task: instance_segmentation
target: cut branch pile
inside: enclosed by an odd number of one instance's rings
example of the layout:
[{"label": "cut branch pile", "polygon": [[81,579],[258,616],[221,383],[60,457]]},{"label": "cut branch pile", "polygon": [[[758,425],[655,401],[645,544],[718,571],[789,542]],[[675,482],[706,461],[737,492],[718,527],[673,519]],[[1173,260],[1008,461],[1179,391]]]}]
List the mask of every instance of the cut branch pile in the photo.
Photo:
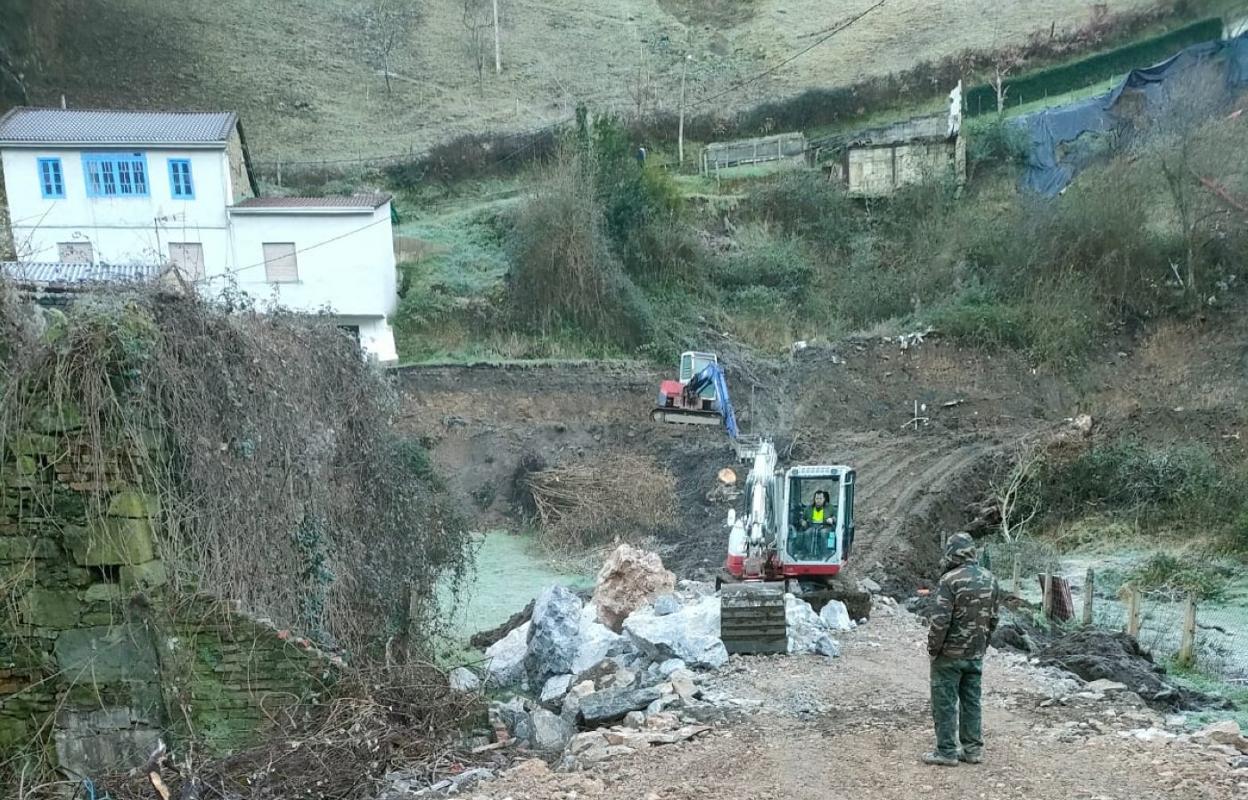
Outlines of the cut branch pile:
[{"label": "cut branch pile", "polygon": [[649,457],[620,455],[542,469],[529,473],[521,479],[521,485],[533,511],[533,519],[549,545],[584,545],[605,544],[615,540],[636,540],[657,533],[671,524],[676,512],[676,489],[673,475]]}]

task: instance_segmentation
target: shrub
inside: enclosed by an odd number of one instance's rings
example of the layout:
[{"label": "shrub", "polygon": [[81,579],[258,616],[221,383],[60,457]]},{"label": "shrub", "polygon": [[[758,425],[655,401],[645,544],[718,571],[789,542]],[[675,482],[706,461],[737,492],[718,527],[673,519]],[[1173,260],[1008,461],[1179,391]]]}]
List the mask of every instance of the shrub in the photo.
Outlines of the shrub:
[{"label": "shrub", "polygon": [[645,299],[624,273],[611,248],[597,191],[591,155],[565,150],[548,170],[534,197],[527,202],[517,218],[512,244],[513,271],[510,282],[511,307],[516,324],[547,334],[569,326],[593,337],[634,346],[646,341],[652,333],[651,311]]},{"label": "shrub", "polygon": [[750,226],[741,231],[737,239],[738,247],[726,256],[714,276],[720,286],[733,290],[755,287],[768,287],[779,290],[789,300],[800,300],[805,291],[812,271],[799,238],[787,235],[775,236],[761,226]]},{"label": "shrub", "polygon": [[1058,513],[1079,513],[1098,508],[1111,510],[1151,513],[1159,517],[1206,518],[1223,504],[1219,497],[1225,479],[1208,448],[1194,444],[1154,448],[1132,439],[1121,439],[1089,449],[1067,463],[1047,464],[1040,481],[1045,497],[1045,506]]},{"label": "shrub", "polygon": [[1225,597],[1228,581],[1225,571],[1215,566],[1181,559],[1167,553],[1157,553],[1130,571],[1124,578],[1139,590],[1147,592],[1160,592],[1176,596],[1194,595],[1198,601],[1220,600]]},{"label": "shrub", "polygon": [[1028,133],[1025,129],[998,116],[985,125],[973,125],[967,132],[967,158],[969,170],[973,175],[981,166],[1018,164],[1025,162],[1029,149]]},{"label": "shrub", "polygon": [[745,213],[753,219],[777,227],[791,234],[831,247],[845,245],[854,227],[858,213],[843,190],[825,179],[817,172],[810,170],[791,171],[754,191],[746,202]]},{"label": "shrub", "polygon": [[1019,308],[1001,303],[981,294],[963,298],[956,302],[939,306],[928,315],[927,322],[945,336],[973,345],[995,347],[1024,347],[1027,343],[1027,334],[1024,313]]}]

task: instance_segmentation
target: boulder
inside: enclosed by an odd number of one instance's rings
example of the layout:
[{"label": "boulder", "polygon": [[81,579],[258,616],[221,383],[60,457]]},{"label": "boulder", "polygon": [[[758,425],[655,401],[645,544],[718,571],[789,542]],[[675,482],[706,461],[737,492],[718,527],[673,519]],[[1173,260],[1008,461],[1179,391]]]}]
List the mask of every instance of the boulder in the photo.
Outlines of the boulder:
[{"label": "boulder", "polygon": [[450,688],[454,691],[464,693],[475,692],[481,687],[481,679],[471,670],[465,667],[459,667],[452,670],[448,676],[448,681]]},{"label": "boulder", "polygon": [[663,616],[669,614],[675,613],[681,608],[681,601],[675,594],[665,594],[657,597],[652,604],[656,615]]},{"label": "boulder", "polygon": [[631,670],[622,668],[605,677],[600,685],[603,688],[624,688],[629,687],[635,684],[637,679],[637,673]]},{"label": "boulder", "polygon": [[620,631],[626,618],[640,607],[660,595],[672,592],[675,586],[675,576],[665,568],[657,554],[622,544],[609,556],[598,574],[592,602],[598,610],[598,620],[615,632]]},{"label": "boulder", "polygon": [[572,672],[580,641],[582,602],[573,592],[561,585],[554,585],[543,591],[536,599],[528,633],[528,648],[524,663],[532,686],[543,686],[550,677]]},{"label": "boulder", "polygon": [[597,618],[598,610],[592,603],[584,606],[581,614],[578,646],[570,671],[576,674],[583,673],[609,656],[620,654],[625,648],[627,643],[624,637],[599,622]]},{"label": "boulder", "polygon": [[544,685],[540,694],[540,701],[542,705],[551,707],[560,706],[571,686],[574,676],[569,674],[550,677]]},{"label": "boulder", "polygon": [[874,580],[868,577],[864,577],[858,581],[859,590],[865,592],[872,594],[878,594],[882,592],[882,588],[880,584]]},{"label": "boulder", "polygon": [[489,710],[490,716],[496,719],[504,725],[513,738],[524,741],[532,741],[533,730],[531,716],[523,698],[516,697],[506,703],[492,703]]},{"label": "boulder", "polygon": [[832,599],[828,601],[820,611],[819,616],[828,630],[835,631],[851,631],[855,626],[850,617],[847,607],[842,601]]},{"label": "boulder", "polygon": [[810,604],[791,594],[785,594],[788,654],[813,653],[834,656],[839,654],[839,649],[829,634],[822,619],[814,611]]},{"label": "boulder", "polygon": [[486,661],[486,674],[489,681],[497,686],[512,686],[518,684],[524,676],[526,655],[528,650],[527,641],[531,623],[525,623],[485,650]]},{"label": "boulder", "polygon": [[533,749],[540,752],[553,753],[561,752],[571,739],[575,732],[574,726],[559,716],[544,708],[537,708],[530,714],[531,734],[530,742]]},{"label": "boulder", "polygon": [[728,659],[727,652],[719,637],[720,625],[720,602],[718,597],[705,597],[684,605],[676,613],[659,616],[649,607],[641,608],[628,617],[624,624],[624,631],[643,654],[656,661],[682,659],[689,667],[717,669],[725,665]]},{"label": "boulder", "polygon": [[672,673],[670,683],[673,690],[680,699],[685,702],[690,702],[695,699],[698,691],[694,682],[694,676],[686,670],[681,669]]},{"label": "boulder", "polygon": [[596,725],[620,719],[629,712],[641,710],[660,698],[662,694],[657,687],[646,687],[638,689],[624,688],[603,690],[580,698],[580,716],[587,725]]},{"label": "boulder", "polygon": [[657,666],[658,673],[664,678],[669,678],[676,670],[685,670],[687,666],[681,659],[673,658],[664,661]]}]

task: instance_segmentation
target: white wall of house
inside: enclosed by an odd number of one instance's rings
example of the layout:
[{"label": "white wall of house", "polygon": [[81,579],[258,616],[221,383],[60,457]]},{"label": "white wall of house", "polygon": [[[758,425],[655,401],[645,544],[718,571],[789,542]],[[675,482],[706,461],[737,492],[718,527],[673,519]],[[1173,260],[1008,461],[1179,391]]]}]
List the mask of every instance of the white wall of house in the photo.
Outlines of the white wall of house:
[{"label": "white wall of house", "polygon": [[[249,186],[239,186],[241,155],[232,161],[224,141],[220,146],[197,149],[143,148],[12,147],[0,150],[15,248],[19,262],[53,262],[89,259],[94,263],[178,263],[190,253],[199,262],[193,278],[203,277],[200,290],[211,296],[232,285],[263,302],[271,300],[289,309],[313,313],[331,310],[344,324],[359,328],[362,349],[385,364],[398,359],[388,318],[398,304],[390,203],[377,207],[234,207],[236,201],[251,194]],[[83,156],[105,152],[145,154],[147,195],[90,197]],[[64,197],[44,198],[39,163],[42,157],[60,159]],[[194,197],[174,198],[169,159],[190,160]],[[293,274],[274,276],[266,266],[266,243],[294,252]],[[236,134],[229,144],[241,153]]]},{"label": "white wall of house", "polygon": [[[230,209],[234,267],[228,270],[208,269],[208,290],[213,294],[232,284],[253,297],[274,302],[291,309],[313,313],[329,309],[346,324],[359,326],[363,349],[384,363],[397,360],[393,335],[387,320],[398,302],[389,202],[377,208],[357,210]],[[266,264],[266,245],[293,244],[296,276],[276,274],[275,265]]]},{"label": "white wall of house", "polygon": [[[13,233],[19,261],[58,261],[58,244],[65,242],[90,242],[96,262],[122,263],[164,260],[168,256],[167,242],[202,242],[206,262],[224,267],[229,257],[226,207],[234,200],[226,149],[60,149],[12,148],[1,152]],[[149,193],[145,196],[88,197],[83,154],[100,152],[144,152]],[[42,197],[39,158],[60,158],[65,198],[52,199]],[[191,199],[173,198],[168,159],[189,159],[195,196]]]}]

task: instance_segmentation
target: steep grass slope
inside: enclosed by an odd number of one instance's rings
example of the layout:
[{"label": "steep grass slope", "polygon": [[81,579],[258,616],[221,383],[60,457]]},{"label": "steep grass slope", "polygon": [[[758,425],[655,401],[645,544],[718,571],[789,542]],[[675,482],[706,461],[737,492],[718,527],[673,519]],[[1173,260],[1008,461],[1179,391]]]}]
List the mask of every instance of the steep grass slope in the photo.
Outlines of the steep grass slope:
[{"label": "steep grass slope", "polygon": [[[574,0],[498,0],[503,17],[503,74],[492,75],[492,51],[485,75],[478,76],[464,18],[464,0],[426,0],[424,20],[392,60],[392,92],[366,55],[350,13],[366,0],[73,0],[48,0],[37,22],[38,61],[28,79],[32,102],[57,103],[63,93],[73,106],[231,107],[240,111],[259,159],[340,159],[417,150],[464,132],[527,128],[569,117],[577,101],[622,111],[675,109],[678,105],[681,59],[690,53],[688,97],[695,111],[733,110],[812,87],[846,84],[974,49],[985,50],[1015,45],[1034,33],[1084,27],[1090,19],[1086,0],[1002,3],[991,0],[892,0],[843,34],[780,67],[784,60],[817,42],[823,31],[874,4],[874,0],[626,0],[592,4]],[[1110,0],[1102,4],[1110,15],[1151,5],[1148,0]],[[775,72],[736,90],[739,82],[773,67]]]}]

